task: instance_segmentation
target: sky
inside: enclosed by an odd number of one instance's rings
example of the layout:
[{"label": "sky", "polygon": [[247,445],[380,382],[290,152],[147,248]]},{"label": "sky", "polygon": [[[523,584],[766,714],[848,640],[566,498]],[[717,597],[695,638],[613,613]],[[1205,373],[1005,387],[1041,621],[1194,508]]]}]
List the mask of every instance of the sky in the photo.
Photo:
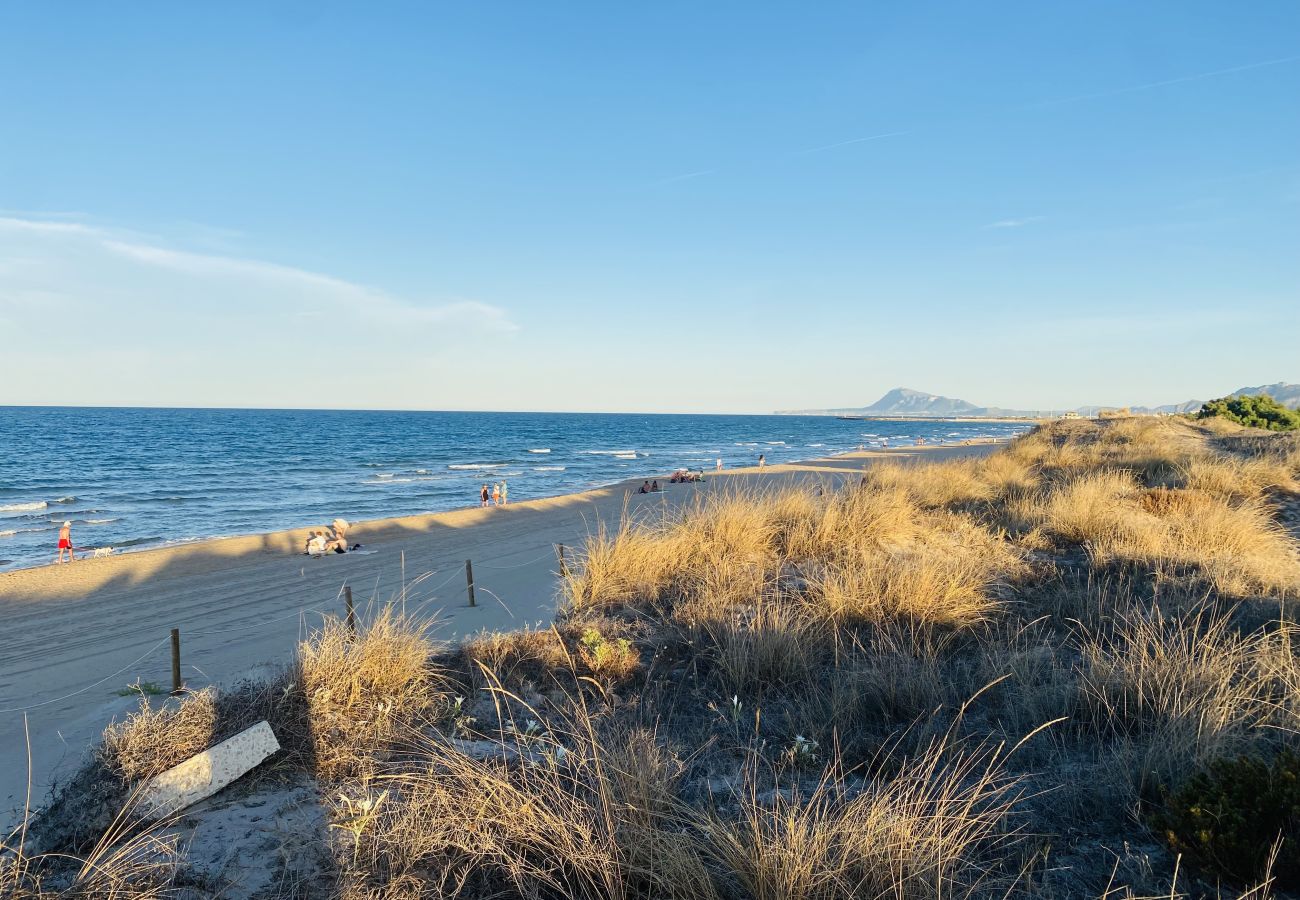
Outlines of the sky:
[{"label": "sky", "polygon": [[1171,403],[1300,376],[1300,11],[1296,2],[1041,2],[540,4],[514,3],[3,4],[0,25],[0,404],[723,412],[862,405],[899,385],[989,405],[1022,408]]}]

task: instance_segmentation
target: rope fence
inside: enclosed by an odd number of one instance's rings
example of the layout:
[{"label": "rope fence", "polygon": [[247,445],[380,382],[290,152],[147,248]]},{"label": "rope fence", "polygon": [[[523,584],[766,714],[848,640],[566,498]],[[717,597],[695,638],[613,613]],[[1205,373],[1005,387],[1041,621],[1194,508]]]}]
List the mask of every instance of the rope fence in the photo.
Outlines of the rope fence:
[{"label": "rope fence", "polygon": [[[129,663],[108,675],[69,693],[28,705],[0,708],[0,714],[23,713],[55,704],[87,693],[122,675],[145,661],[168,642],[172,644],[173,695],[182,692],[184,687],[180,677],[180,628],[172,628],[170,632]],[[493,597],[513,619],[514,613],[497,593],[474,582],[470,560],[466,560],[463,567],[459,562],[443,563],[420,575],[409,585],[402,584],[403,603],[407,591],[442,571],[443,565],[452,569],[448,576],[428,590],[430,597],[416,604],[417,608],[437,600],[436,593],[461,576],[466,578],[471,607],[475,606],[474,589]],[[185,632],[185,637],[208,637],[238,634],[294,619],[301,619],[309,613],[326,616],[331,613],[312,607],[301,607],[288,614],[232,627],[189,630]],[[496,571],[516,570],[531,566],[549,558],[556,558],[562,575],[567,569],[563,545],[553,544],[550,551],[521,562],[505,564],[477,563],[480,568]],[[347,621],[355,631],[350,587],[339,591],[340,596],[347,594]],[[124,637],[136,637],[146,633],[141,631]]]},{"label": "rope fence", "polygon": [[171,639],[170,635],[157,642],[138,658],[115,672],[95,682],[80,689],[56,698],[25,706],[0,709],[0,714],[6,714],[16,712],[24,712],[53,704],[79,695],[87,692],[122,674],[146,659],[160,647]]}]

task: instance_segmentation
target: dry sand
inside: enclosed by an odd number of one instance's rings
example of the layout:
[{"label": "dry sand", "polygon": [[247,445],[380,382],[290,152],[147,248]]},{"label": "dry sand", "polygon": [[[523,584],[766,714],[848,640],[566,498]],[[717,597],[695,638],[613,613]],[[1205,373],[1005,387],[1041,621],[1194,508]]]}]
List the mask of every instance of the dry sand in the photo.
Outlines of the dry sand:
[{"label": "dry sand", "polygon": [[[169,629],[180,628],[183,679],[191,689],[256,674],[261,667],[286,661],[299,638],[326,613],[342,613],[342,587],[351,586],[359,610],[405,596],[406,610],[436,620],[435,636],[451,641],[484,629],[505,630],[550,620],[554,610],[557,543],[577,547],[598,522],[617,523],[624,508],[675,506],[706,491],[858,476],[864,466],[882,459],[939,459],[988,453],[993,444],[865,452],[772,467],[726,470],[700,485],[669,485],[659,494],[637,495],[640,479],[593,491],[496,507],[357,523],[350,535],[365,551],[316,559],[301,555],[308,529],[225,539],[0,573],[0,826],[20,819],[27,787],[26,733],[30,734],[33,806],[40,806],[54,781],[69,776],[108,722],[136,707],[138,695],[117,693],[135,681],[170,687]],[[472,559],[478,605],[467,607],[464,560]]]}]

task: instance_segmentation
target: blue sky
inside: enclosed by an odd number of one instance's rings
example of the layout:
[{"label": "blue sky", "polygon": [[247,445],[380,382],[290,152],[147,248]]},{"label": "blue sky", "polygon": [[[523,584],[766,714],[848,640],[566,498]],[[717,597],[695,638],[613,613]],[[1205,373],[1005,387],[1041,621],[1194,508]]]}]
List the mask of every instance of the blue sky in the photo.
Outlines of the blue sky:
[{"label": "blue sky", "polygon": [[1293,3],[517,4],[7,4],[0,13],[0,404],[307,406],[385,408],[762,412],[780,408],[864,404],[898,384],[1005,407],[1172,402],[1300,375],[1300,5]]}]

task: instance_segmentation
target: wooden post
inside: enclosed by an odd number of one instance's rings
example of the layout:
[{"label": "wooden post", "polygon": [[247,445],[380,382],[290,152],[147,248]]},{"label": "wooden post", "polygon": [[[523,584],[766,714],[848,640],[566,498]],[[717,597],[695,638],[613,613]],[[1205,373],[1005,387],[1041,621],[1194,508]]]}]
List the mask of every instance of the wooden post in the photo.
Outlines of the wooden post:
[{"label": "wooden post", "polygon": [[567,577],[569,573],[565,556],[565,548],[563,544],[557,544],[557,551],[560,573],[562,577]]},{"label": "wooden post", "polygon": [[353,601],[353,595],[351,586],[349,585],[344,587],[344,593],[346,613],[346,624],[353,638],[357,636],[357,631]]},{"label": "wooden post", "polygon": [[471,561],[467,559],[465,564],[468,596],[468,605],[472,607],[476,606],[474,588],[474,584]]},{"label": "wooden post", "polygon": [[173,695],[181,693],[184,687],[181,679],[180,658],[180,637],[178,628],[172,628],[170,634],[171,647],[172,691]]}]

